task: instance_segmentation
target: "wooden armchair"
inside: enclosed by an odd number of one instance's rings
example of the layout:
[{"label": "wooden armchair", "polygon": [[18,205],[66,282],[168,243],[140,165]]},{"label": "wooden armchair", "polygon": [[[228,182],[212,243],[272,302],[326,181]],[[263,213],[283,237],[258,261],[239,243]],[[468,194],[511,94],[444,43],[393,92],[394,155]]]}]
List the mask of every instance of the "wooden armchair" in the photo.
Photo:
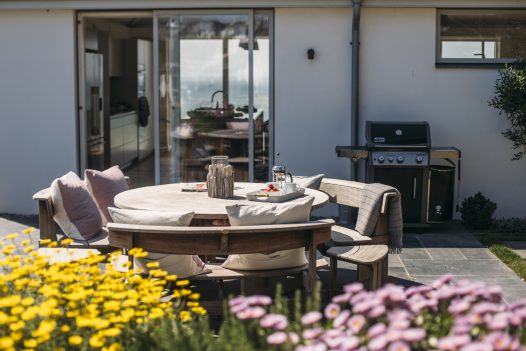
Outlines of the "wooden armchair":
[{"label": "wooden armchair", "polygon": [[[391,198],[397,196],[396,192],[384,194],[383,201],[380,207],[380,211],[374,232],[372,236],[365,236],[353,229],[339,225],[333,226],[331,232],[331,239],[326,243],[327,249],[336,246],[349,246],[347,247],[370,245],[389,245],[389,237],[388,218],[389,202]],[[322,181],[320,189],[329,195],[330,201],[339,205],[344,205],[359,209],[362,192],[366,184],[347,180],[331,179],[329,178]],[[381,283],[386,281],[388,273],[388,256],[384,255],[386,257],[381,260],[380,265],[381,272],[379,272]],[[371,272],[367,269],[366,265],[358,265],[358,274],[361,280],[371,280]],[[331,256],[331,262],[336,262],[334,261]]]}]

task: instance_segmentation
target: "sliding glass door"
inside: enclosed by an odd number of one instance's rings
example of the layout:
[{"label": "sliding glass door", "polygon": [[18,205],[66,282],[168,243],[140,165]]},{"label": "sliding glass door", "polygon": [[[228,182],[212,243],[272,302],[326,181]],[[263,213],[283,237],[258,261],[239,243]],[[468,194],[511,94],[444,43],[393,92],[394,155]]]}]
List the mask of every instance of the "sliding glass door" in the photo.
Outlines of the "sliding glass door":
[{"label": "sliding glass door", "polygon": [[213,155],[226,155],[234,168],[236,181],[263,181],[267,179],[270,161],[271,105],[270,61],[271,13],[247,11],[156,13],[157,34],[155,42],[157,57],[157,107],[155,112],[158,117],[157,157],[158,181],[162,183],[202,181],[206,179],[207,167]]}]

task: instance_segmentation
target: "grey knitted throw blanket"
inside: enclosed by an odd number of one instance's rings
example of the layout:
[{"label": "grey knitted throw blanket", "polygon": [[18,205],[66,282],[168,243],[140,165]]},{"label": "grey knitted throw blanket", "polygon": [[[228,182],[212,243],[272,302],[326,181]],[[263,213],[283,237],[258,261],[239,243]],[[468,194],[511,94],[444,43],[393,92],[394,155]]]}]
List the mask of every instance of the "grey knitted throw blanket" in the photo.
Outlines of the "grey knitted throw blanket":
[{"label": "grey knitted throw blanket", "polygon": [[366,184],[362,192],[359,211],[355,230],[361,234],[367,236],[371,236],[374,232],[380,212],[380,208],[382,204],[384,194],[388,192],[395,192],[398,196],[392,197],[388,203],[388,219],[389,245],[389,253],[400,253],[402,248],[403,224],[402,218],[401,197],[397,189],[387,185],[376,183]]}]

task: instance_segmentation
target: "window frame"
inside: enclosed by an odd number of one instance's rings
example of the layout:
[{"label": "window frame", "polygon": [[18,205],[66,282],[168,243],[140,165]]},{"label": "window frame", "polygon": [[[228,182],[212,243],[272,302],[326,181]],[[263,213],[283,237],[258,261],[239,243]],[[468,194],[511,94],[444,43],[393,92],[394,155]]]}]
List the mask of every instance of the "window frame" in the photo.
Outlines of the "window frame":
[{"label": "window frame", "polygon": [[[436,14],[435,45],[435,62],[436,66],[441,66],[480,67],[502,67],[506,64],[512,63],[516,61],[514,58],[442,58],[442,43],[441,39],[443,39],[440,34],[441,24],[441,15],[446,14],[469,14],[474,15],[481,14],[517,14],[517,13],[526,15],[526,10],[520,9],[464,9],[444,9],[437,9]],[[499,36],[492,37],[472,38],[468,36],[460,36],[458,37],[449,37],[452,38],[458,38],[458,40],[450,40],[453,41],[496,41],[497,50],[500,51],[501,44],[499,40]]]}]

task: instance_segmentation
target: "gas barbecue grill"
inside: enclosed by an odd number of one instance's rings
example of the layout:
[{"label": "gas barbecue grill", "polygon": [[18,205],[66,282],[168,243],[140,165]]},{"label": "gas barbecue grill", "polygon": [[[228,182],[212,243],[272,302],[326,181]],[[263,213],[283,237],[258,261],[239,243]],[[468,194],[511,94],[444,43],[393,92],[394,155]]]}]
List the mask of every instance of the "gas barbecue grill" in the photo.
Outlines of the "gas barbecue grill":
[{"label": "gas barbecue grill", "polygon": [[425,122],[378,122],[366,121],[366,147],[357,147],[337,146],[336,151],[339,157],[348,157],[354,162],[366,159],[366,182],[371,183],[381,183],[390,185],[398,189],[402,196],[402,209],[405,227],[425,227],[430,223],[451,220],[453,215],[455,180],[455,171],[458,167],[458,179],[460,179],[460,150],[453,147],[432,147],[431,143],[429,123]]}]

